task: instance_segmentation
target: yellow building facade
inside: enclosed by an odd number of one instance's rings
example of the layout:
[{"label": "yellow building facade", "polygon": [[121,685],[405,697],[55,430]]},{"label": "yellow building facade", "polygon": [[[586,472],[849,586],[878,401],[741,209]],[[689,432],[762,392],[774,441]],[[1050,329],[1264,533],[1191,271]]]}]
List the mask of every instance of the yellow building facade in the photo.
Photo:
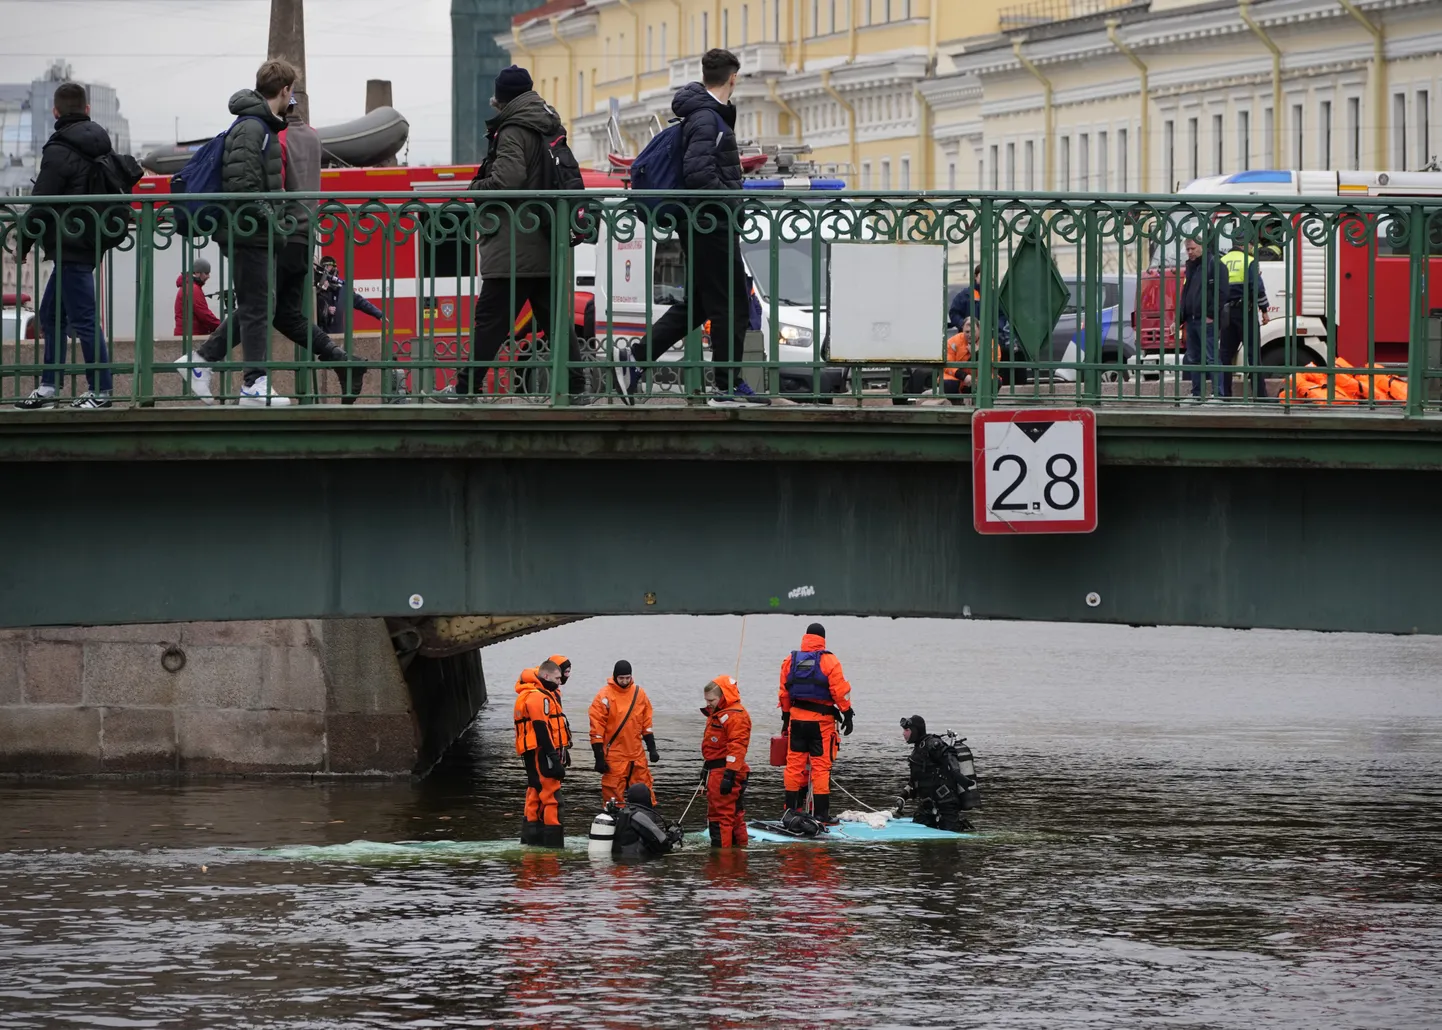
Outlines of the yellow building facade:
[{"label": "yellow building facade", "polygon": [[554,0],[517,18],[510,36],[497,39],[533,75],[537,88],[562,114],[581,163],[604,168],[610,151],[634,153],[669,116],[673,90],[700,77],[700,54],[717,45],[735,51],[743,66],[735,96],[739,136],[758,145],[805,143],[820,166],[844,177],[852,188],[881,190],[1126,191],[1166,192],[1201,176],[1258,168],[1418,169],[1434,157],[1437,91],[1442,82],[1442,0],[1028,0]]}]

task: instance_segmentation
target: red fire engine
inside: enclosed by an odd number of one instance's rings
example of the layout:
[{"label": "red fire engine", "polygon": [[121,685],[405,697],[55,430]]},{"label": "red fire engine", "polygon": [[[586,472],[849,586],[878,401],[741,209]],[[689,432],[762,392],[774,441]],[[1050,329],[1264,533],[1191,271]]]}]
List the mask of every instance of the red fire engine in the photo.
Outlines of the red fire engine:
[{"label": "red fire engine", "polygon": [[[1373,217],[1359,214],[1355,243],[1345,228],[1321,242],[1297,232],[1287,255],[1258,249],[1258,266],[1270,300],[1270,321],[1260,329],[1260,360],[1263,365],[1287,364],[1287,339],[1295,342],[1294,363],[1326,365],[1329,348],[1355,366],[1406,363],[1411,329],[1410,258],[1406,246],[1395,252],[1388,244],[1386,228]],[[1197,180],[1182,189],[1182,194],[1321,197],[1442,197],[1442,173],[1304,172],[1259,170]],[[1153,267],[1143,271],[1138,303],[1138,329],[1143,359],[1176,361],[1181,347],[1172,335],[1180,275],[1180,243],[1153,258]],[[1442,251],[1434,235],[1429,245],[1428,308],[1442,308]],[[1335,293],[1328,297],[1328,258],[1334,260]]]}]

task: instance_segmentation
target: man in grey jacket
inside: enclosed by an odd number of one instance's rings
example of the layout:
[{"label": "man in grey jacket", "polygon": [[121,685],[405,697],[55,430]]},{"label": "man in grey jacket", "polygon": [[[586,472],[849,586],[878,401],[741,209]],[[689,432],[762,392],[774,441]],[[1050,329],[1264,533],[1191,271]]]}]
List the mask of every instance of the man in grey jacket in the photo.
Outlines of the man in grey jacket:
[{"label": "man in grey jacket", "polygon": [[[475,305],[471,346],[471,362],[494,362],[502,345],[512,334],[517,317],[528,300],[532,311],[531,331],[550,333],[552,326],[552,234],[556,231],[549,207],[541,201],[481,201],[477,201],[476,223],[484,233],[491,218],[498,219],[497,231],[483,235],[479,246],[482,286]],[[513,65],[498,73],[492,105],[499,113],[487,123],[488,154],[468,189],[475,191],[537,191],[553,189],[549,146],[566,132],[555,110],[536,93],[528,70]],[[583,360],[571,323],[567,317],[571,403],[585,403]],[[466,368],[457,374],[455,394],[463,396],[484,392],[485,369]]]},{"label": "man in grey jacket", "polygon": [[[239,406],[288,406],[290,398],[272,394],[265,368],[271,318],[272,268],[284,240],[277,235],[281,214],[255,202],[238,202],[218,227],[213,237],[231,259],[236,305],[235,314],[245,366]],[[222,191],[228,193],[275,193],[283,190],[280,132],[287,126],[283,116],[291,104],[297,72],[287,61],[269,60],[257,70],[255,90],[240,90],[231,96],[228,110],[239,119],[226,134],[222,165]],[[209,396],[209,370],[193,364],[202,354],[184,356],[185,372],[197,394]],[[226,337],[220,337],[218,358],[226,352]],[[218,333],[226,333],[229,327],[222,325]]]},{"label": "man in grey jacket", "polygon": [[[273,327],[298,346],[309,348],[322,362],[346,362],[348,354],[323,330],[305,316],[304,301],[312,286],[313,256],[312,224],[316,216],[318,201],[296,199],[286,203],[282,228],[290,230],[275,250]],[[285,188],[286,192],[319,193],[321,184],[322,146],[318,134],[298,112],[292,99],[280,139]],[[239,314],[228,317],[192,355],[184,355],[176,362],[182,375],[187,373],[195,394],[210,404],[212,395],[210,370],[196,363],[223,360],[231,345],[231,324]],[[353,403],[361,391],[365,368],[357,362],[336,371],[341,383],[343,405]],[[272,398],[272,405],[289,404],[289,398]]]}]

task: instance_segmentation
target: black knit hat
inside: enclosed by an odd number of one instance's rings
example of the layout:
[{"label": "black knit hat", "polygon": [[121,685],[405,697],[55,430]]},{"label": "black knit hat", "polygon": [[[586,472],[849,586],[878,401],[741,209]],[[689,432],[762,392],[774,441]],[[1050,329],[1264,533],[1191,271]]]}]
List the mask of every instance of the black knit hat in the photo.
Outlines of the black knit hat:
[{"label": "black knit hat", "polygon": [[494,93],[497,103],[502,106],[519,96],[533,89],[533,80],[528,70],[516,65],[511,65],[499,72],[495,80]]},{"label": "black knit hat", "polygon": [[806,628],[806,634],[819,636],[825,638],[825,631],[823,625],[819,623],[813,622]]},{"label": "black knit hat", "polygon": [[613,678],[618,678],[622,676],[630,676],[633,674],[631,664],[626,660],[618,660],[615,664],[613,671]]}]

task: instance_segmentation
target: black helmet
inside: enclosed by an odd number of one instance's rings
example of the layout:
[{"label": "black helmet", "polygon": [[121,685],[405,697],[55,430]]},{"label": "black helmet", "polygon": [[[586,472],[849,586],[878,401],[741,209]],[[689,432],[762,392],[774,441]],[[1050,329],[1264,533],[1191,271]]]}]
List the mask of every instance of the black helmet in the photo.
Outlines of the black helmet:
[{"label": "black helmet", "polygon": [[632,806],[649,808],[653,807],[651,789],[643,783],[632,783],[625,792],[625,804]]},{"label": "black helmet", "polygon": [[900,721],[900,725],[903,730],[911,731],[913,740],[919,740],[926,736],[926,724],[924,718],[919,715],[914,715],[910,717],[903,717]]}]

